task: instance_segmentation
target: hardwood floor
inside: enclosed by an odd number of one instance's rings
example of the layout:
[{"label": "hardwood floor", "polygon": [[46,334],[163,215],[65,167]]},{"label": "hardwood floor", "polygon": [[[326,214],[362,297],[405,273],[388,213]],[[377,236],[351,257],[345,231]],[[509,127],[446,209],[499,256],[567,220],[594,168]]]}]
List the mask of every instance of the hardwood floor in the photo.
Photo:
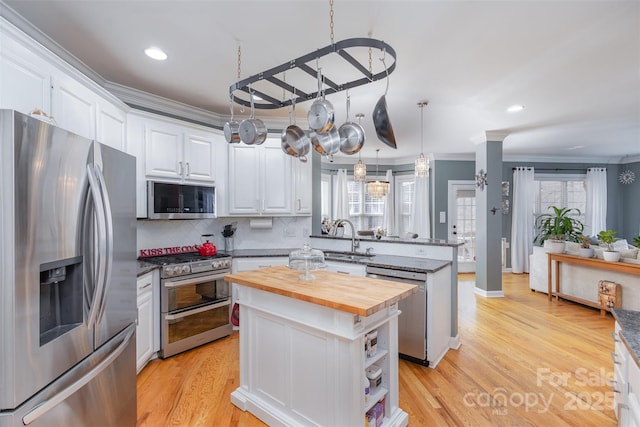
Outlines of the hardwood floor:
[{"label": "hardwood floor", "polygon": [[[504,298],[487,299],[474,294],[474,274],[459,274],[459,332],[462,344],[458,350],[451,350],[434,370],[401,360],[399,364],[400,405],[409,415],[409,426],[615,426],[616,422],[613,406],[613,393],[608,381],[613,377],[613,365],[610,355],[614,345],[609,334],[615,327],[611,314],[601,317],[599,311],[562,300],[549,302],[544,294],[530,292],[527,275],[503,274]],[[166,360],[154,360],[140,373],[137,380],[138,400],[138,426],[264,426],[254,415],[241,411],[231,404],[229,395],[239,385],[238,338],[236,334]]]}]

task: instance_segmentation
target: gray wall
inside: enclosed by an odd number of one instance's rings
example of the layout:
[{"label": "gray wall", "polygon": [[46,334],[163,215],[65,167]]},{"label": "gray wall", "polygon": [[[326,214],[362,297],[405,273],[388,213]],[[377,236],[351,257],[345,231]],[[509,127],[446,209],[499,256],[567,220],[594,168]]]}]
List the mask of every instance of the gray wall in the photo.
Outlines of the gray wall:
[{"label": "gray wall", "polygon": [[[584,172],[588,167],[600,167],[607,168],[608,197],[607,218],[607,228],[616,230],[619,237],[629,240],[640,234],[640,162],[616,165],[599,163],[568,163],[520,162],[503,162],[502,180],[510,183],[509,201],[512,207],[513,193],[512,167],[521,166],[530,166],[536,169],[551,169],[548,173],[568,174]],[[447,239],[448,235],[447,224],[440,224],[438,220],[440,211],[448,212],[448,181],[453,180],[462,180],[475,181],[475,161],[436,160],[431,162],[431,197],[433,202],[431,210],[432,226],[432,237],[436,239]],[[618,179],[619,174],[625,170],[632,170],[636,176],[634,183],[627,185],[621,184]],[[511,209],[509,215],[503,215],[502,231],[507,240],[511,242]],[[396,172],[412,170],[413,165],[392,166],[380,164],[379,169],[381,174],[391,167]],[[351,171],[354,165],[322,164],[322,169],[330,169],[345,168]],[[320,181],[319,171],[314,160],[314,183]],[[314,208],[313,228],[319,227],[320,220]],[[314,187],[314,201],[320,199],[319,188]],[[375,165],[367,164],[367,170],[375,173]],[[510,257],[506,264],[510,267]]]},{"label": "gray wall", "polygon": [[628,239],[640,235],[640,162],[618,165],[617,175],[624,171],[629,170],[635,174],[635,180],[632,184],[626,185],[620,183],[616,177],[616,185],[621,189],[620,194],[622,205],[621,211],[623,214],[621,220],[622,226],[620,229],[624,232],[620,234]]}]

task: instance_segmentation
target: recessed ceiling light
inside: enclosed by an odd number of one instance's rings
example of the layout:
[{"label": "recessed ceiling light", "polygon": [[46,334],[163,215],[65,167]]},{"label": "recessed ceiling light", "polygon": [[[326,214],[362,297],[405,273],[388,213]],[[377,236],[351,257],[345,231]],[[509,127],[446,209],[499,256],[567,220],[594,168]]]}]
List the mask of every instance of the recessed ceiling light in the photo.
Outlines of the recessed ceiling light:
[{"label": "recessed ceiling light", "polygon": [[511,112],[510,113],[522,111],[524,108],[524,106],[522,105],[513,105],[507,108],[507,112]]},{"label": "recessed ceiling light", "polygon": [[167,54],[159,48],[155,47],[151,47],[144,50],[145,54],[149,57],[156,60],[166,60],[167,58]]}]

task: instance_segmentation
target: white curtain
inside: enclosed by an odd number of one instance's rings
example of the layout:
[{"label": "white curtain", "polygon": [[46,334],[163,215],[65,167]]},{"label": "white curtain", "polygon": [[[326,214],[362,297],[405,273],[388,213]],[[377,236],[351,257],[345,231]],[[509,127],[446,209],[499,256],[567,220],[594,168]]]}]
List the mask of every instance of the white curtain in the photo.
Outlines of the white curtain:
[{"label": "white curtain", "polygon": [[384,203],[383,222],[383,229],[386,231],[387,235],[396,235],[395,224],[395,211],[394,207],[395,193],[394,188],[395,188],[393,179],[392,170],[387,170],[386,175],[386,180],[390,183],[389,192],[385,197]]},{"label": "white curtain", "polygon": [[606,229],[607,203],[607,177],[606,168],[588,168],[585,182],[586,188],[586,201],[585,224],[584,234],[595,236],[601,231]]},{"label": "white curtain", "polygon": [[333,219],[349,219],[349,201],[348,188],[347,169],[338,169],[335,184],[333,207]]},{"label": "white curtain", "polygon": [[511,264],[513,273],[522,273],[530,271],[529,260],[529,256],[532,250],[534,235],[534,194],[535,190],[534,173],[534,169],[529,167],[517,167],[513,173],[513,201],[512,216],[511,239]]},{"label": "white curtain", "polygon": [[410,224],[410,232],[416,233],[421,238],[431,238],[430,229],[429,202],[429,184],[428,177],[415,177],[414,180],[413,209]]}]

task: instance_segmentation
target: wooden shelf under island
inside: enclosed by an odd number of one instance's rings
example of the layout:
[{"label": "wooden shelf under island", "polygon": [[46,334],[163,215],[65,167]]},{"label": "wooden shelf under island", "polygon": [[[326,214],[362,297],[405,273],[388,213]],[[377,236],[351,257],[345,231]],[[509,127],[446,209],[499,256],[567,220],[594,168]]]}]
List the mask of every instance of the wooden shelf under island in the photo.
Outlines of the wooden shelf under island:
[{"label": "wooden shelf under island", "polygon": [[[301,272],[280,266],[226,275],[225,280],[238,284],[238,302],[240,306],[240,386],[230,395],[233,404],[252,413],[269,425],[364,426],[366,414],[383,407],[383,426],[404,426],[408,424],[408,414],[398,407],[398,301],[418,291],[415,285],[314,270],[315,281],[301,281]],[[382,380],[377,393],[365,396],[366,369],[374,364],[382,369]],[[374,330],[376,337],[376,351],[365,352],[365,339]]]}]

